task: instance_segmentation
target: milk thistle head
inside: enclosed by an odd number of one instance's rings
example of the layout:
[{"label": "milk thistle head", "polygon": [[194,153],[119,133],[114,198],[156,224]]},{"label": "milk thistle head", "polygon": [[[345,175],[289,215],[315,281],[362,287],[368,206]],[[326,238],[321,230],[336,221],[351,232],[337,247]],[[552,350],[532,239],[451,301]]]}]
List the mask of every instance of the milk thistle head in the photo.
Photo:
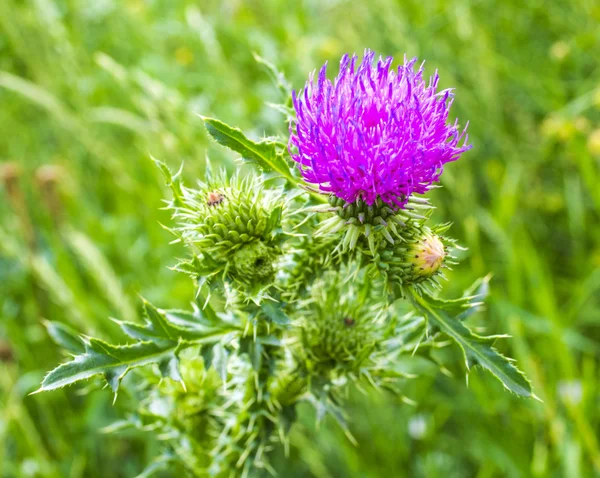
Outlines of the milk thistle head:
[{"label": "milk thistle head", "polygon": [[[137,377],[144,380],[128,394],[131,398],[144,397],[130,419],[117,424],[151,431],[167,442],[165,453],[139,476],[146,475],[164,464],[166,471],[199,477],[251,476],[276,475],[269,459],[276,443],[288,450],[289,436],[301,403],[314,405],[317,420],[330,415],[354,442],[343,405],[350,387],[390,392],[411,404],[413,399],[404,396],[405,380],[424,369],[423,359],[438,365],[441,355],[431,353],[453,341],[463,353],[466,372],[479,365],[495,375],[507,389],[523,397],[533,397],[530,383],[511,361],[493,348],[498,335],[483,336],[470,331],[468,317],[479,309],[488,290],[487,278],[478,280],[459,299],[445,300],[436,293],[454,259],[455,241],[445,235],[451,224],[429,224],[431,205],[421,196],[438,180],[444,165],[468,149],[466,132],[448,121],[451,90],[437,91],[437,73],[425,83],[422,68],[415,70],[415,60],[406,61],[392,72],[392,57],[374,63],[374,54],[367,50],[361,63],[345,55],[336,81],[328,81],[324,65],[315,84],[311,79],[300,96],[292,95],[296,114],[289,143],[270,137],[254,140],[218,119],[203,117],[208,133],[220,144],[234,151],[252,170],[240,168],[232,176],[224,169],[215,177],[207,161],[204,178],[191,188],[184,184],[181,170],[174,174],[164,162],[156,161],[173,193],[167,204],[173,215],[170,229],[189,252],[173,268],[191,276],[197,289],[191,310],[161,309],[144,300],[140,321],[115,320],[127,337],[126,345],[114,345],[93,337],[78,335],[64,324],[48,323],[50,335],[75,358],[46,374],[39,391],[50,391],[100,374],[116,395],[124,375],[134,368],[151,365]],[[273,66],[263,61],[288,98],[285,79]],[[297,162],[303,178],[293,172]],[[288,114],[287,104],[278,109]],[[418,362],[410,363],[418,352]]]},{"label": "milk thistle head", "polygon": [[452,89],[437,91],[439,78],[437,72],[426,82],[423,77],[423,64],[415,71],[416,58],[407,60],[395,70],[391,69],[393,57],[381,58],[373,65],[375,52],[366,50],[361,63],[357,66],[358,57],[345,55],[341,60],[339,74],[333,83],[326,76],[327,63],[321,69],[315,84],[312,74],[303,91],[292,96],[297,117],[293,123],[289,142],[293,160],[297,162],[305,181],[318,187],[320,191],[331,194],[349,203],[361,200],[372,206],[378,199],[395,209],[404,207],[413,193],[424,194],[439,179],[445,163],[455,160],[470,147],[467,143],[466,127],[461,133],[457,121],[449,124],[448,120],[452,99]]}]

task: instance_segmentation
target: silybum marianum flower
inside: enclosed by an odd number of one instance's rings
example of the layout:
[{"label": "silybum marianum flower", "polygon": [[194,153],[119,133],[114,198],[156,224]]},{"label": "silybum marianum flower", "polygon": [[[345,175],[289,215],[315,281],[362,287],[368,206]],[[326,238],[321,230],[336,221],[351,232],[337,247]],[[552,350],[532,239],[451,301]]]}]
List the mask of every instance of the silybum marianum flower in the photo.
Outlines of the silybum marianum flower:
[{"label": "silybum marianum flower", "polygon": [[359,65],[357,55],[342,57],[338,75],[333,82],[326,78],[327,63],[322,67],[315,83],[312,73],[303,91],[292,95],[296,116],[292,123],[289,147],[291,156],[297,163],[305,181],[329,196],[327,204],[311,208],[316,212],[335,213],[323,221],[316,235],[344,232],[341,249],[355,249],[362,235],[366,238],[372,255],[376,256],[377,242],[384,240],[391,244],[411,240],[409,223],[425,221],[431,207],[427,199],[413,195],[426,193],[439,179],[445,164],[458,159],[462,153],[471,148],[465,128],[461,131],[457,120],[450,122],[449,115],[453,97],[451,89],[438,91],[439,78],[437,72],[425,82],[423,65],[416,69],[416,58],[404,61],[397,69],[391,69],[393,58],[380,58],[375,64],[373,52],[367,49]]},{"label": "silybum marianum flower", "polygon": [[437,72],[426,82],[423,77],[423,64],[415,71],[416,58],[407,60],[395,70],[391,69],[393,57],[381,58],[374,64],[374,52],[366,50],[361,63],[357,66],[357,55],[342,57],[338,77],[332,83],[326,76],[327,63],[321,68],[316,83],[312,73],[303,91],[292,94],[296,117],[291,127],[290,148],[292,157],[299,165],[305,181],[318,187],[320,191],[332,194],[348,203],[363,202],[370,206],[379,199],[393,209],[404,208],[413,193],[424,194],[440,178],[444,164],[455,160],[470,147],[467,142],[466,128],[460,131],[457,120],[452,123],[447,122],[453,100],[451,88],[437,92],[439,78]]}]

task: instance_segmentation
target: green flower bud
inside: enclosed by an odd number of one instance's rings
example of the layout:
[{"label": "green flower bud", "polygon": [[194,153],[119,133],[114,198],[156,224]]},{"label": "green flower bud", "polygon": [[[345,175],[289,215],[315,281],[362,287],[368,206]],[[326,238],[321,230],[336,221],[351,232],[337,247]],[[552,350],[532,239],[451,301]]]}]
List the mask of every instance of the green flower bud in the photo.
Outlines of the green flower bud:
[{"label": "green flower bud", "polygon": [[253,282],[265,283],[273,280],[275,275],[274,261],[278,258],[279,252],[276,248],[270,247],[261,241],[254,241],[243,246],[236,251],[232,257],[233,271],[237,279],[242,282],[252,283]]},{"label": "green flower bud", "polygon": [[381,323],[384,313],[381,307],[373,307],[366,290],[356,290],[352,281],[342,282],[352,272],[348,271],[326,273],[324,277],[314,282],[310,290],[311,295],[305,306],[305,310],[301,310],[299,314],[302,318],[298,328],[300,335],[298,343],[298,354],[304,357],[304,365],[309,372],[318,375],[340,375],[357,371],[371,359],[378,346],[381,334],[385,328]]},{"label": "green flower bud", "polygon": [[432,229],[425,225],[423,221],[409,221],[401,233],[401,239],[392,245],[383,241],[379,243],[377,252],[373,257],[372,266],[385,276],[389,282],[401,287],[412,286],[422,287],[426,286],[439,287],[439,278],[445,278],[442,271],[443,268],[448,268],[453,262],[454,257],[450,255],[450,250],[455,247],[455,241],[440,234],[448,229],[449,225],[436,226]]},{"label": "green flower bud", "polygon": [[187,188],[179,183],[174,191],[177,195],[171,206],[179,225],[172,231],[195,251],[192,260],[181,262],[176,268],[208,282],[206,278],[221,277],[236,283],[254,294],[271,285],[275,276],[275,264],[281,257],[280,245],[283,239],[281,224],[283,200],[277,191],[263,189],[261,180],[252,176],[241,179],[237,176],[228,179],[224,173],[214,180],[209,172],[207,182],[199,182],[196,189]]},{"label": "green flower bud", "polygon": [[425,233],[420,240],[411,245],[408,252],[409,261],[413,264],[413,270],[415,275],[424,278],[432,277],[440,268],[447,254],[443,243],[439,236],[433,234]]}]

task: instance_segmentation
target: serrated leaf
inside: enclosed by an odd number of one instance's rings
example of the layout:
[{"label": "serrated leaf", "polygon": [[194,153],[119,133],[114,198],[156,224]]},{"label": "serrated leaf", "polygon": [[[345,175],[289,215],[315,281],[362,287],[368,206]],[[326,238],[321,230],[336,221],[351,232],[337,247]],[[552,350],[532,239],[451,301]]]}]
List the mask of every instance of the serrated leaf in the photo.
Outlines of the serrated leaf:
[{"label": "serrated leaf", "polygon": [[280,154],[276,143],[268,140],[256,142],[247,138],[239,128],[234,128],[216,119],[203,117],[208,132],[218,143],[240,154],[243,160],[257,166],[264,172],[277,172],[283,177],[294,183],[295,179],[291,173],[290,168],[284,157]]},{"label": "serrated leaf", "polygon": [[126,373],[128,369],[128,365],[118,365],[113,368],[108,369],[104,374],[104,378],[110,387],[112,391],[116,394],[119,388],[121,379]]},{"label": "serrated leaf", "polygon": [[208,346],[202,346],[200,352],[201,357],[202,355],[205,370],[209,370],[212,365],[213,361],[213,348],[215,347],[211,346],[207,345]]},{"label": "serrated leaf", "polygon": [[163,314],[155,307],[147,301],[144,300],[144,312],[149,321],[149,325],[153,330],[167,339],[173,339],[177,337],[177,328],[173,326],[168,322]]},{"label": "serrated leaf", "polygon": [[181,340],[192,341],[205,340],[215,336],[219,336],[236,329],[233,325],[221,321],[212,310],[208,308],[201,313],[198,309],[195,313],[187,314],[183,311],[162,311],[145,301],[144,308],[146,323],[141,324],[117,321],[124,332],[131,337],[138,340],[159,342],[164,341],[177,341]]},{"label": "serrated leaf", "polygon": [[468,370],[474,365],[479,365],[491,372],[509,390],[518,395],[526,397],[536,397],[532,392],[530,383],[522,372],[515,367],[510,360],[502,355],[493,347],[494,337],[481,337],[471,332],[462,322],[442,308],[438,308],[435,304],[435,300],[428,296],[422,296],[413,290],[412,299],[414,304],[426,317],[429,322],[433,322],[440,330],[456,342],[463,350]]},{"label": "serrated leaf", "polygon": [[223,325],[223,321],[220,320],[212,308],[207,306],[205,309],[198,309],[191,311],[172,309],[164,311],[167,320],[172,324],[179,327],[197,329],[197,328],[219,326]]},{"label": "serrated leaf", "polygon": [[179,359],[175,354],[171,356],[168,356],[159,362],[159,369],[163,377],[167,377],[179,382],[182,382],[182,377],[179,368]]},{"label": "serrated leaf", "polygon": [[[203,316],[205,323],[199,322],[192,326],[182,327],[171,322],[168,318],[176,316],[181,319],[182,311],[166,313],[145,302],[146,325],[127,322],[118,322],[126,334],[141,341],[131,345],[112,345],[97,339],[90,338],[85,341],[85,350],[80,350],[73,360],[56,368],[45,377],[38,392],[56,389],[96,375],[103,375],[113,391],[117,392],[121,379],[132,368],[151,363],[157,363],[163,376],[168,376],[181,382],[178,366],[178,353],[183,349],[194,345],[213,344],[230,334],[240,330],[233,324],[224,322],[214,314],[209,322],[216,326],[206,326],[207,315]],[[191,323],[188,316],[187,324]]]},{"label": "serrated leaf", "polygon": [[46,375],[38,391],[46,391],[60,388],[78,381],[86,379],[96,375],[104,375],[113,390],[118,389],[118,382],[129,369],[150,363],[159,362],[165,358],[175,350],[177,343],[171,343],[162,347],[153,342],[141,342],[131,345],[115,346],[94,338],[89,338],[85,353],[78,355],[70,362],[61,365]]},{"label": "serrated leaf", "polygon": [[66,325],[59,322],[46,321],[44,324],[46,327],[50,336],[55,343],[66,350],[73,353],[78,354],[85,352],[85,344],[75,331]]},{"label": "serrated leaf", "polygon": [[270,301],[263,301],[260,306],[262,311],[267,318],[272,322],[276,324],[281,326],[285,326],[290,325],[291,321],[283,309],[285,305],[281,303]]},{"label": "serrated leaf", "polygon": [[477,280],[470,286],[462,297],[457,299],[447,300],[428,296],[426,301],[437,308],[445,310],[450,315],[455,317],[460,320],[464,320],[479,310],[483,304],[483,302],[489,293],[489,285],[490,275]]}]

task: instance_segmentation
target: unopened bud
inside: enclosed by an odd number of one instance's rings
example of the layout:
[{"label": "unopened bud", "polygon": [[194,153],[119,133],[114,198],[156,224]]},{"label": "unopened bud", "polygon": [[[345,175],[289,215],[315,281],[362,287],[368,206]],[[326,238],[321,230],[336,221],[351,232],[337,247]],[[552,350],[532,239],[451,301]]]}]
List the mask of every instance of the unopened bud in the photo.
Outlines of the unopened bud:
[{"label": "unopened bud", "polygon": [[425,234],[421,240],[413,244],[409,251],[409,261],[414,265],[414,273],[419,276],[426,278],[433,276],[440,268],[446,256],[444,245],[438,236],[433,234]]},{"label": "unopened bud", "polygon": [[274,260],[277,256],[276,251],[261,241],[256,241],[243,246],[234,253],[232,263],[238,279],[244,282],[267,281],[272,279],[276,273],[273,264]]},{"label": "unopened bud", "polygon": [[421,223],[411,223],[403,231],[403,241],[398,241],[393,245],[389,245],[382,242],[377,252],[377,268],[390,280],[390,285],[394,284],[402,289],[408,286],[439,286],[438,278],[444,278],[441,268],[453,263],[453,257],[448,252],[455,247],[455,241],[442,235],[448,229],[449,225],[445,224],[430,228]]},{"label": "unopened bud", "polygon": [[[175,216],[180,222],[175,231],[189,244],[193,245],[198,261],[201,265],[202,274],[231,279],[242,285],[246,292],[256,293],[264,288],[269,287],[275,276],[275,264],[281,256],[281,211],[283,207],[281,197],[265,193],[259,180],[250,178],[244,179],[237,177],[227,179],[223,173],[220,178],[204,183],[200,182],[197,189],[181,188],[179,200],[180,204],[175,208]],[[197,274],[198,267],[186,261],[179,270],[193,270],[192,274]]]}]

